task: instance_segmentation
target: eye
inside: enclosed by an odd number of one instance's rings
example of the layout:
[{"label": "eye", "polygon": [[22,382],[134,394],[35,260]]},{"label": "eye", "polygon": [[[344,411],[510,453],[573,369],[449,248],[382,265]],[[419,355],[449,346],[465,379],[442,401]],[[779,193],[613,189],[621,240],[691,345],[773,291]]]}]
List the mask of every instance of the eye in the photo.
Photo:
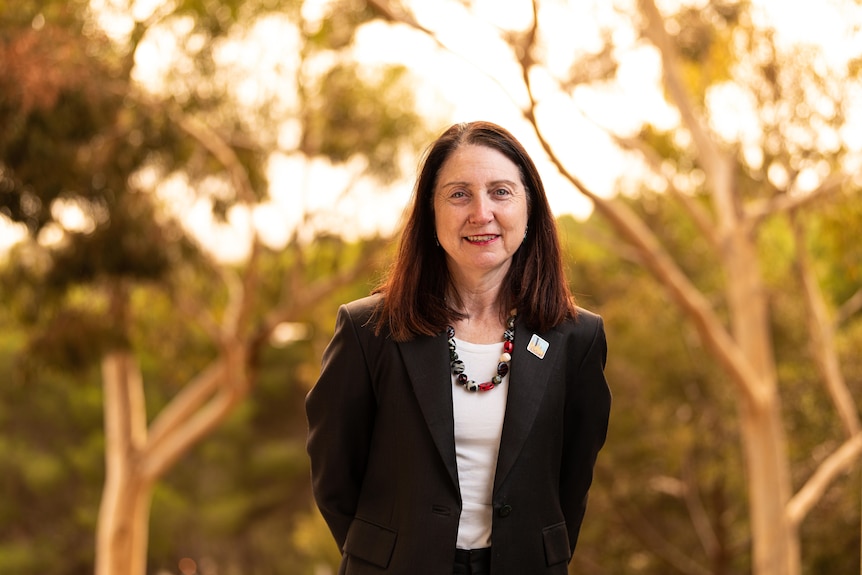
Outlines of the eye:
[{"label": "eye", "polygon": [[453,188],[449,193],[448,198],[451,200],[463,200],[469,198],[469,193],[466,189],[462,188]]},{"label": "eye", "polygon": [[503,187],[495,189],[492,193],[496,196],[501,197],[507,196],[511,194],[511,191],[506,188]]}]

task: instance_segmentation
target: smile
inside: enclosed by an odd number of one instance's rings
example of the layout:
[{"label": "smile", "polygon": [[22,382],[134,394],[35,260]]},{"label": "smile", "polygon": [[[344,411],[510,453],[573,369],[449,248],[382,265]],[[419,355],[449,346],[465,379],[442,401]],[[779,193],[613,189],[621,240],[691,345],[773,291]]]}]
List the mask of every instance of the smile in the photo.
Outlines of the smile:
[{"label": "smile", "polygon": [[489,234],[485,235],[467,236],[464,238],[471,243],[486,243],[492,241],[500,236],[493,234]]}]

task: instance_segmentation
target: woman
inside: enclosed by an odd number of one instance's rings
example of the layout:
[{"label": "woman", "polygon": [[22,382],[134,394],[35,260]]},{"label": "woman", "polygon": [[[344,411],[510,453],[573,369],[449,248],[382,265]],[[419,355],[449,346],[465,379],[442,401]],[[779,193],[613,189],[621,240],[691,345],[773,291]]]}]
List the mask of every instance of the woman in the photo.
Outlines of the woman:
[{"label": "woman", "polygon": [[321,375],[306,401],[314,497],[343,555],[341,575],[489,573],[496,575],[565,574],[580,530],[596,456],[605,441],[611,397],[603,373],[607,347],[601,317],[576,307],[566,285],[555,224],[539,174],[521,144],[503,128],[483,121],[452,126],[431,145],[421,168],[398,256],[386,280],[374,295],[340,307],[332,341],[323,355]]}]

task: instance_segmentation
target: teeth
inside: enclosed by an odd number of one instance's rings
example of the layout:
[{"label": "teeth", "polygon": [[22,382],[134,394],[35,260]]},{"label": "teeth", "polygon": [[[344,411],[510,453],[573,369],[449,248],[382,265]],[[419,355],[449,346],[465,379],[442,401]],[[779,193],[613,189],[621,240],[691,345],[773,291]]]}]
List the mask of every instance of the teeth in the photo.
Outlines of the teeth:
[{"label": "teeth", "polygon": [[488,241],[497,236],[493,235],[482,235],[480,236],[467,236],[467,240],[474,242]]}]

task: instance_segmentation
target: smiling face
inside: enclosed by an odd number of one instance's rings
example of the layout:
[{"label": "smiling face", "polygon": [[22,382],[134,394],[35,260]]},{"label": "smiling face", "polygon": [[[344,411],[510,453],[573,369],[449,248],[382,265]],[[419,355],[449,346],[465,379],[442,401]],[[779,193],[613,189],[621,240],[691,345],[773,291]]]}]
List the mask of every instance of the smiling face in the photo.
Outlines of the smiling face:
[{"label": "smiling face", "polygon": [[436,234],[441,248],[446,252],[448,267],[456,283],[488,280],[502,282],[511,263],[511,259],[524,239],[528,218],[528,198],[518,167],[503,154],[487,146],[464,145],[454,151],[442,165],[438,175],[433,198]]}]

